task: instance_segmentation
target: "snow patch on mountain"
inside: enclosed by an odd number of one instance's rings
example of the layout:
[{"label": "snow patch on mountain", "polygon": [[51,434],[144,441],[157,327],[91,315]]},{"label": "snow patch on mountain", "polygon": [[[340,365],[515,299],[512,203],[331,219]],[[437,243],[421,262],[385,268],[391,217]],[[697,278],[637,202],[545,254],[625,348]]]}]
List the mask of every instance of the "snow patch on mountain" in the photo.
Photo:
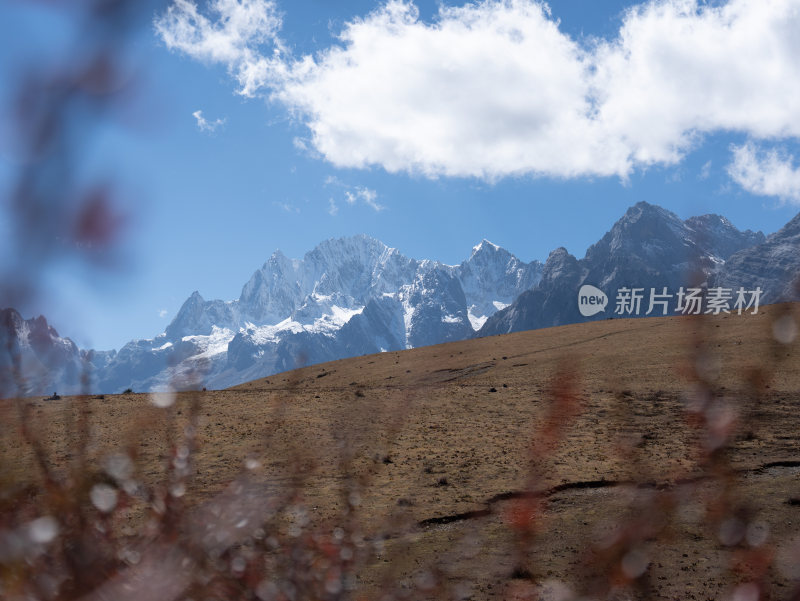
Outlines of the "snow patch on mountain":
[{"label": "snow patch on mountain", "polygon": [[183,342],[194,344],[199,352],[192,356],[197,359],[204,358],[209,358],[226,352],[228,345],[234,336],[234,332],[227,328],[223,328],[213,325],[211,334],[206,336],[200,335],[182,337]]},{"label": "snow patch on mountain", "polygon": [[488,318],[489,317],[485,315],[477,316],[473,313],[473,309],[471,306],[468,311],[468,318],[473,329],[473,330],[477,331],[481,328]]},{"label": "snow patch on mountain", "polygon": [[412,348],[409,338],[411,330],[416,307],[411,304],[409,291],[411,287],[409,286],[404,286],[399,296],[402,302],[404,331],[403,336],[405,344],[404,348],[408,349]]},{"label": "snow patch on mountain", "polygon": [[363,312],[364,306],[354,308],[340,307],[335,305],[331,307],[331,313],[323,315],[319,318],[315,319],[314,324],[308,328],[312,331],[336,331],[349,321],[354,316]]}]

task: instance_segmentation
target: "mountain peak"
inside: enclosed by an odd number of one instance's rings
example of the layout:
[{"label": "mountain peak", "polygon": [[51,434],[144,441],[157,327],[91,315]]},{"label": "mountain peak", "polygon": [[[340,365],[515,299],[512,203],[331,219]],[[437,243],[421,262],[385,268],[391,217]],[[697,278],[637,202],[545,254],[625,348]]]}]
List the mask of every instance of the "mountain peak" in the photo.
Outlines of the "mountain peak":
[{"label": "mountain peak", "polygon": [[629,256],[633,254],[641,254],[642,249],[659,247],[680,249],[684,247],[689,234],[689,227],[672,212],[644,201],[640,201],[628,209],[623,217],[616,221],[612,227],[599,241],[588,248],[585,256],[586,260],[602,256],[613,257]]},{"label": "mountain peak", "polygon": [[562,246],[555,249],[549,253],[546,263],[550,263],[554,261],[560,261],[571,255],[566,248]]},{"label": "mountain peak", "polygon": [[726,218],[717,214],[707,214],[699,216],[691,217],[683,222],[692,232],[691,237],[702,249],[705,253],[726,261],[731,255],[738,251],[761,243],[765,241],[765,235],[761,232],[752,232],[751,230],[741,231],[737,228]]},{"label": "mountain peak", "polygon": [[776,237],[781,238],[792,238],[800,235],[800,212],[788,222],[779,230],[770,236],[770,238]]},{"label": "mountain peak", "polygon": [[662,207],[646,202],[648,201],[640,200],[627,210],[629,212],[633,210],[644,211],[653,210],[662,211],[666,211]]},{"label": "mountain peak", "polygon": [[276,249],[262,265],[259,271],[263,272],[268,271],[273,268],[285,265],[291,262],[284,254],[280,249]]},{"label": "mountain peak", "polygon": [[330,247],[343,247],[362,246],[369,247],[390,248],[381,241],[366,234],[361,233],[348,236],[336,237],[332,237],[325,240],[318,244],[315,249]]},{"label": "mountain peak", "polygon": [[501,247],[484,238],[479,244],[473,247],[472,252],[473,255],[477,254],[480,252],[496,252],[502,250]]},{"label": "mountain peak", "polygon": [[696,228],[700,227],[708,229],[711,228],[722,228],[732,230],[738,229],[726,218],[718,214],[711,213],[702,215],[690,217],[684,221],[689,227]]},{"label": "mountain peak", "polygon": [[623,217],[616,223],[629,222],[634,222],[644,217],[651,217],[655,218],[660,217],[670,220],[679,220],[677,216],[672,212],[657,205],[652,204],[645,201],[639,201],[628,209]]}]

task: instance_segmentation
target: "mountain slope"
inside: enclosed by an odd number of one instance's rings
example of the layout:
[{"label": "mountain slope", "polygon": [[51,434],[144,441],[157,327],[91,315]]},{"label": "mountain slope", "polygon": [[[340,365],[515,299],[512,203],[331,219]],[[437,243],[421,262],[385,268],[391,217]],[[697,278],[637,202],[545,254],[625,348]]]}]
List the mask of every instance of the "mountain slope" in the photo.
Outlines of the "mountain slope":
[{"label": "mountain slope", "polygon": [[[479,337],[611,317],[615,310],[615,292],[621,289],[643,289],[637,313],[644,315],[649,311],[649,290],[672,295],[667,310],[675,306],[677,292],[682,287],[705,285],[734,253],[765,241],[762,232],[739,231],[724,217],[709,215],[682,220],[672,212],[645,202],[639,202],[628,210],[599,241],[588,249],[584,258],[578,260],[562,248],[553,252],[548,260],[542,280],[528,292],[524,293],[509,307],[493,315],[478,332]],[[595,286],[609,295],[609,302],[604,311],[588,317],[581,315],[577,303],[578,290],[585,284]],[[654,314],[665,314],[663,305],[653,305]]]},{"label": "mountain slope", "polygon": [[732,288],[744,286],[751,290],[760,287],[763,291],[762,300],[765,304],[793,300],[800,300],[800,213],[783,227],[760,244],[740,251],[732,255],[714,278],[714,285]]}]

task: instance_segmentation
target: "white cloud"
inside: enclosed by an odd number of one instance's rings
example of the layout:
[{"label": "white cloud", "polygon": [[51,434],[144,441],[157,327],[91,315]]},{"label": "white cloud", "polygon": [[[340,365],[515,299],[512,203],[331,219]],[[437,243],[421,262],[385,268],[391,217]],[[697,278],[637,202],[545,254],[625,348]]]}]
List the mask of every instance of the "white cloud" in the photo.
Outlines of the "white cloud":
[{"label": "white cloud", "polygon": [[708,160],[701,168],[699,175],[697,179],[704,180],[708,179],[711,173],[712,161]]},{"label": "white cloud", "polygon": [[164,318],[168,315],[168,311],[166,309],[162,309],[158,311],[158,316],[163,319]]},{"label": "white cloud", "polygon": [[[240,85],[239,93],[250,97],[269,80],[273,71],[282,67],[278,57],[282,49],[276,35],[282,23],[274,2],[265,0],[212,0],[208,2],[209,12],[217,17],[215,21],[199,12],[196,4],[190,0],[174,0],[165,13],[154,21],[155,29],[170,50],[177,50],[203,62],[224,64]],[[273,56],[269,59],[262,54],[262,45],[273,45]]]},{"label": "white cloud", "polygon": [[702,133],[724,131],[744,132],[756,138],[780,136],[800,136],[800,105],[796,100],[800,94],[800,45],[797,34],[800,29],[800,0],[731,0],[725,3],[699,3],[694,0],[668,0],[640,5],[627,13],[618,37],[597,47],[593,60],[597,70],[593,78],[598,119],[609,134],[621,139],[635,164],[674,163],[696,144]]},{"label": "white cloud", "polygon": [[339,209],[333,198],[329,198],[329,205],[328,212],[331,216],[335,216],[338,215]]},{"label": "white cloud", "polygon": [[568,176],[587,172],[607,175],[617,173],[621,149],[602,137],[600,129],[589,117],[588,65],[579,46],[562,34],[540,5],[529,1],[490,2],[459,8],[443,8],[435,25],[420,22],[414,5],[394,0],[363,19],[348,24],[340,36],[341,45],[331,47],[315,58],[307,57],[293,65],[293,76],[271,93],[305,118],[313,143],[323,156],[337,166],[359,168],[378,163],[390,172],[407,171],[438,175],[493,177],[530,171]]},{"label": "white cloud", "polygon": [[710,132],[736,131],[755,139],[792,139],[800,135],[800,0],[730,0],[724,3],[700,3],[696,0],[653,0],[628,10],[615,38],[577,41],[562,32],[548,7],[536,0],[488,0],[459,7],[442,6],[434,23],[422,22],[412,2],[391,0],[375,11],[344,26],[337,43],[313,56],[288,58],[278,37],[280,19],[272,0],[213,0],[210,6],[218,20],[211,22],[189,0],[177,0],[155,26],[168,47],[205,61],[225,64],[238,82],[242,95],[261,93],[281,102],[310,129],[308,144],[335,166],[357,168],[379,165],[390,172],[406,171],[430,176],[473,176],[488,179],[527,174],[561,177],[628,175],[636,168],[677,163]]},{"label": "white cloud", "polygon": [[196,120],[198,128],[201,132],[205,132],[212,133],[225,124],[226,119],[217,119],[213,121],[209,121],[204,118],[200,109],[192,113],[192,115]]},{"label": "white cloud", "polygon": [[784,201],[800,205],[800,165],[796,166],[795,157],[774,149],[767,151],[760,151],[751,143],[747,143],[741,146],[732,146],[733,159],[728,168],[728,173],[734,181],[747,191],[756,195],[776,197]]},{"label": "white cloud", "polygon": [[288,202],[283,202],[273,201],[272,205],[279,208],[288,213],[295,213],[299,214],[301,212],[300,208]]},{"label": "white cloud", "polygon": [[356,187],[351,191],[349,190],[345,191],[345,199],[348,204],[353,205],[361,202],[377,212],[385,209],[385,207],[377,202],[377,191],[363,187]]},{"label": "white cloud", "polygon": [[[328,175],[323,182],[325,186],[331,186],[344,189],[344,199],[347,204],[351,206],[359,204],[363,204],[378,212],[383,211],[386,207],[377,202],[378,193],[374,190],[363,186],[352,186],[345,183],[335,176]],[[338,214],[338,207],[332,198],[328,201],[330,205],[329,212],[332,216]]]}]

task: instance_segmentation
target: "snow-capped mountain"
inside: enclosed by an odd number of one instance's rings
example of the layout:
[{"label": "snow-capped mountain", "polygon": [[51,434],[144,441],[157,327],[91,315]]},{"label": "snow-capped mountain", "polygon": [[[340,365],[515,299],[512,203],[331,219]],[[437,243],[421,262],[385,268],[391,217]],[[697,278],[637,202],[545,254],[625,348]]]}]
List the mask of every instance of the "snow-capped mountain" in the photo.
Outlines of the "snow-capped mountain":
[{"label": "snow-capped mountain", "polygon": [[511,303],[519,294],[540,280],[542,265],[538,262],[524,263],[509,252],[485,240],[473,248],[470,257],[456,267],[433,261],[412,259],[368,236],[363,235],[324,241],[300,259],[289,259],[277,250],[245,284],[238,299],[229,301],[206,300],[196,291],[188,298],[164,333],[153,339],[133,341],[117,352],[98,353],[92,362],[99,391],[116,391],[129,387],[140,391],[183,384],[200,378],[204,385],[217,389],[301,365],[368,353],[402,349],[468,338],[495,312]]},{"label": "snow-capped mountain", "polygon": [[542,276],[542,265],[536,261],[536,268],[532,270],[531,265],[523,263],[508,251],[484,239],[480,244],[474,247],[471,256],[458,267],[458,276],[466,297],[470,322],[475,330],[479,329],[491,315],[509,305],[521,292],[534,286]]},{"label": "snow-capped mountain", "polygon": [[579,260],[562,247],[551,252],[545,264],[522,262],[508,251],[485,240],[473,248],[469,257],[457,266],[410,258],[376,240],[364,235],[324,241],[300,259],[288,259],[278,250],[254,273],[235,300],[205,300],[197,291],[190,295],[166,330],[155,338],[131,341],[118,351],[82,352],[69,340],[60,338],[43,318],[25,321],[14,310],[1,311],[0,347],[13,351],[0,357],[3,378],[0,397],[17,385],[10,381],[17,360],[28,377],[29,393],[78,391],[81,374],[91,367],[93,392],[143,391],[192,385],[222,388],[304,365],[358,355],[403,349],[486,335],[606,318],[613,310],[582,317],[576,301],[577,290],[586,283],[610,292],[625,286],[675,290],[681,286],[760,286],[765,293],[761,303],[800,299],[797,277],[800,270],[800,215],[767,239],[761,232],[740,231],[722,216],[708,215],[682,220],[665,209],[641,201],[632,208]]}]

